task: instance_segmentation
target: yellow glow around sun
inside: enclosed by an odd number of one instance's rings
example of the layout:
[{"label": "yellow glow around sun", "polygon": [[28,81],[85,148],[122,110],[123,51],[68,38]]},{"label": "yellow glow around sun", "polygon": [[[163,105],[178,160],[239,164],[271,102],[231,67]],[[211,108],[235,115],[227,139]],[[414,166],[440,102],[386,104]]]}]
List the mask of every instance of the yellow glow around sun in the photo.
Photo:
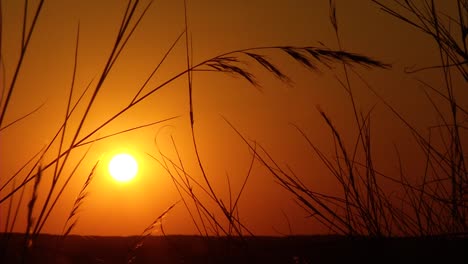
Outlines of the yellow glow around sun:
[{"label": "yellow glow around sun", "polygon": [[123,182],[127,182],[133,179],[136,175],[138,171],[138,164],[134,157],[128,154],[122,153],[124,154],[119,154],[114,156],[109,163],[108,169],[111,175],[116,181]]}]

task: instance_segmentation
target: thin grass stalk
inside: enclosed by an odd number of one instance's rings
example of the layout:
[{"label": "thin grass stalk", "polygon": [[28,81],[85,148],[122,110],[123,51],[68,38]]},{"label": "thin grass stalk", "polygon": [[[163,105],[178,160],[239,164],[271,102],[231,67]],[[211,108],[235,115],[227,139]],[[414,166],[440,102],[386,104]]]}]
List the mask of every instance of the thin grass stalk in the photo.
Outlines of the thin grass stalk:
[{"label": "thin grass stalk", "polygon": [[[120,54],[124,49],[127,43],[133,35],[134,32],[139,25],[142,20],[145,16],[146,13],[152,5],[154,1],[152,0],[146,5],[146,6],[142,12],[142,13],[137,19],[137,20],[127,35],[127,36],[120,46],[119,49],[113,57],[108,69],[110,70],[120,56]],[[121,29],[119,32],[118,38],[123,38],[124,35],[129,24],[138,5],[139,0],[137,0],[134,5],[132,9],[132,10],[128,16],[128,19],[124,19],[125,23],[125,28],[121,27]],[[129,5],[131,2],[131,0],[129,0]]]},{"label": "thin grass stalk", "polygon": [[21,47],[22,49],[25,45],[25,38],[26,28],[27,18],[28,4],[28,0],[25,0],[24,6],[23,21],[22,26],[21,43]]},{"label": "thin grass stalk", "polygon": [[12,233],[16,223],[17,223],[16,220],[19,214],[19,210],[20,210],[24,195],[25,191],[26,188],[22,188],[20,195],[19,200],[16,207],[15,212],[13,216],[12,223],[9,230],[9,233]]},{"label": "thin grass stalk", "polygon": [[141,234],[136,240],[133,244],[133,245],[130,249],[127,255],[127,259],[126,263],[130,264],[136,262],[136,258],[137,258],[136,254],[137,250],[143,246],[144,240],[150,236],[155,230],[159,225],[162,225],[162,221],[168,214],[177,204],[179,202],[177,202],[173,204],[167,209],[151,223],[151,224],[147,226]]},{"label": "thin grass stalk", "polygon": [[15,119],[9,123],[0,128],[0,132],[8,128],[9,127],[14,125],[18,123],[22,120],[25,119],[30,116],[39,111],[44,105],[44,103],[42,103],[42,104],[38,106],[34,109],[20,117]]},{"label": "thin grass stalk", "polygon": [[379,237],[383,236],[381,228],[383,228],[379,218],[378,209],[379,205],[377,204],[381,197],[376,188],[377,185],[374,170],[372,159],[370,133],[370,111],[365,118],[361,113],[361,119],[364,127],[363,132],[363,148],[366,162],[365,179],[363,182],[366,190],[366,194],[365,209],[368,213],[370,231],[373,236]]},{"label": "thin grass stalk", "polygon": [[[171,135],[171,140],[179,162],[180,167],[184,176],[183,179],[179,173],[179,171],[174,165],[174,168],[179,177],[184,184],[187,191],[189,191],[189,194],[193,202],[194,202],[197,214],[203,228],[205,235],[208,236],[207,229],[200,211],[198,204],[195,199],[195,195],[193,191],[193,186],[191,186],[189,178],[187,173],[185,169],[176,144],[173,137]],[[194,224],[200,235],[202,235],[202,232],[196,221],[194,216],[180,190],[179,184],[173,175],[170,171],[165,159],[163,158],[164,166],[171,177],[176,188],[183,202],[185,207],[189,213],[191,219]],[[162,153],[158,145],[159,154],[163,157]]]},{"label": "thin grass stalk", "polygon": [[[185,176],[189,179],[192,184],[193,185],[187,185],[184,178],[181,180],[187,188],[187,190],[192,189],[194,189],[195,186],[201,189],[208,197],[212,199],[212,198],[209,191],[193,177],[186,171],[182,171],[185,170],[180,166],[178,165],[171,159],[166,155],[164,153],[160,152],[161,157],[165,160],[163,163],[150,154],[147,154],[166,169],[167,168],[168,169],[169,167],[164,165],[166,161],[167,161],[171,163],[172,167],[177,171],[178,170],[183,172],[185,178]],[[170,171],[171,170],[167,171],[170,172]]]},{"label": "thin grass stalk", "polygon": [[346,165],[349,184],[351,188],[344,188],[350,191],[350,197],[356,204],[360,214],[363,220],[368,220],[366,211],[361,199],[360,195],[360,191],[357,186],[357,181],[355,177],[354,168],[346,150],[340,135],[326,114],[322,111],[320,113],[331,130],[334,137],[337,140],[340,152],[342,154]]},{"label": "thin grass stalk", "polygon": [[[278,169],[275,170],[269,165],[259,156],[259,158],[267,167],[273,174],[278,181],[280,185],[284,187],[293,194],[294,194],[297,199],[305,204],[304,205],[312,210],[314,216],[317,216],[329,224],[335,226],[336,228],[340,227],[332,220],[339,220],[340,224],[341,224],[349,230],[353,231],[353,227],[346,224],[347,222],[345,221],[338,215],[325,203],[318,197],[314,195],[308,195],[307,189],[302,188],[295,180],[284,172],[274,160],[268,152],[261,146],[260,147],[269,160]],[[313,205],[307,198],[310,198],[317,206]],[[346,206],[353,206],[346,202]],[[327,216],[328,213],[331,217]]]},{"label": "thin grass stalk", "polygon": [[[212,230],[222,230],[222,232],[226,234],[226,232],[219,222],[210,212],[194,193],[192,189],[186,189],[187,185],[183,184],[176,180],[174,176],[167,165],[163,165],[166,163],[160,161],[152,155],[148,154],[151,157],[163,167],[173,180],[174,183],[190,197],[191,197],[194,203],[199,210],[200,214],[199,215],[201,219],[202,225],[205,230],[205,234],[208,235],[208,227],[206,223],[210,224]],[[199,186],[203,191],[209,195],[209,192],[202,187],[197,181],[190,177],[195,184]],[[177,166],[174,162],[167,157],[162,154],[163,159],[169,161],[173,166]],[[188,175],[187,171],[183,173],[187,173],[187,177]],[[203,220],[202,216],[206,218]]]},{"label": "thin grass stalk", "polygon": [[[231,217],[232,219],[232,193],[230,179],[229,175],[226,171],[226,176],[228,191],[228,204],[229,206],[227,210],[224,210],[229,222],[228,231],[229,236],[232,235],[232,225],[233,223]],[[221,203],[222,203],[225,208],[226,206],[222,200],[221,199]]]},{"label": "thin grass stalk", "polygon": [[[10,182],[14,181],[19,174],[35,159],[37,158],[37,156],[45,149],[41,149],[41,150],[37,152],[28,160],[11,176],[13,177],[8,178],[8,179],[0,188],[0,192],[10,184]],[[37,164],[36,163],[33,167],[37,166]],[[15,189],[14,187],[11,189]]]},{"label": "thin grass stalk", "polygon": [[30,238],[31,232],[34,224],[33,211],[37,200],[38,194],[38,188],[41,181],[42,175],[42,171],[40,165],[38,168],[38,176],[35,181],[35,183],[33,187],[32,195],[30,201],[28,202],[27,221],[25,239],[25,246],[29,248],[30,247],[32,246],[32,242],[33,242]]},{"label": "thin grass stalk", "polygon": [[181,37],[185,34],[186,31],[184,29],[179,35],[170,47],[166,52],[163,57],[159,62],[157,66],[156,66],[137,92],[134,97],[131,101],[129,105],[134,105],[140,94],[142,93],[143,89],[147,86],[149,82],[153,77],[156,73],[160,67],[164,62],[173,49],[179,41]]},{"label": "thin grass stalk", "polygon": [[62,152],[63,144],[64,144],[64,140],[67,130],[66,130],[68,122],[68,120],[70,116],[70,108],[74,90],[75,84],[77,67],[78,61],[79,39],[80,28],[80,24],[78,22],[75,44],[75,48],[73,68],[72,76],[68,99],[63,123],[63,127],[60,139],[58,154],[57,160],[58,160],[54,169],[54,180],[57,180],[63,168],[61,165],[60,172],[58,172],[59,162],[59,157]]},{"label": "thin grass stalk", "polygon": [[[8,233],[9,223],[11,216],[14,198],[13,200],[14,197],[11,197],[13,198],[9,200],[9,202],[7,212],[7,214],[5,223],[4,234]],[[13,182],[12,188],[14,189],[15,187],[15,179]]]},{"label": "thin grass stalk", "polygon": [[[17,65],[14,71],[11,83],[10,83],[5,101],[3,102],[3,106],[0,115],[0,127],[2,127],[3,121],[7,111],[10,101],[12,95],[16,84],[17,79],[23,63],[30,41],[33,32],[34,32],[38,18],[42,10],[44,0],[40,0],[35,12],[31,25],[26,38],[22,44],[20,54]],[[25,28],[24,26],[22,35],[25,35]]]},{"label": "thin grass stalk", "polygon": [[29,201],[27,207],[27,223],[24,237],[24,241],[22,259],[22,263],[26,263],[28,257],[28,253],[29,251],[33,246],[34,241],[31,233],[34,223],[33,212],[38,195],[38,189],[42,176],[42,171],[40,165],[38,168],[38,176],[33,187],[31,199]]},{"label": "thin grass stalk", "polygon": [[[346,220],[349,224],[348,225],[349,228],[348,233],[349,236],[352,236],[354,232],[352,227],[355,226],[354,216],[352,212],[352,201],[350,187],[350,183],[346,176],[346,169],[343,168],[339,156],[339,149],[337,137],[333,137],[333,149],[335,157],[335,163],[337,168],[334,175],[336,179],[340,182],[343,190],[344,198],[345,202]],[[326,162],[332,167],[334,166],[330,161]]]},{"label": "thin grass stalk", "polygon": [[190,58],[191,54],[189,52],[190,43],[189,42],[189,30],[187,14],[187,2],[188,1],[184,0],[184,11],[185,33],[186,60],[188,88],[189,106],[190,127],[191,131],[192,141],[194,148],[196,159],[201,172],[207,186],[214,200],[219,203],[218,199],[208,179],[203,165],[202,164],[198,149],[197,144],[195,133],[194,122],[195,122],[194,118],[193,105],[193,92],[192,73],[193,72],[189,70],[193,67],[192,66]]},{"label": "thin grass stalk", "polygon": [[244,180],[237,196],[232,207],[232,209],[231,213],[233,213],[234,210],[238,208],[238,203],[241,196],[249,178],[251,174],[252,170],[256,155],[256,145],[255,143],[253,150],[251,162],[250,161],[249,167]]},{"label": "thin grass stalk", "polygon": [[[463,49],[466,54],[468,54],[467,44],[466,39],[468,35],[468,31],[464,26],[464,25],[468,25],[468,15],[464,12],[463,11],[463,4],[461,4],[461,1],[463,0],[457,0],[457,9],[460,23],[460,35],[461,41],[463,45]],[[466,2],[464,8],[465,9],[464,11],[467,11],[468,7],[468,5]],[[467,20],[467,22],[465,23],[463,14],[463,12],[465,16]]]},{"label": "thin grass stalk", "polygon": [[[354,233],[353,226],[354,226],[353,221],[351,217],[352,216],[351,211],[351,203],[349,197],[349,187],[345,181],[344,182],[343,174],[341,169],[337,170],[333,165],[331,161],[315,146],[300,128],[294,125],[297,130],[298,130],[311,148],[316,152],[323,163],[335,177],[339,182],[343,188],[344,197],[343,204],[344,204],[343,208],[345,211],[345,221],[340,220],[348,230],[342,234],[346,234],[351,235]],[[339,159],[336,163],[339,168],[340,164]],[[334,149],[336,154],[337,149],[336,144]],[[336,216],[336,213],[331,214]],[[337,142],[334,140],[335,144]],[[332,217],[335,218],[335,216]]]},{"label": "thin grass stalk", "polygon": [[[187,173],[185,169],[181,158],[173,137],[171,135],[171,140],[173,144],[175,150],[179,161],[180,167],[184,176],[184,178],[183,179],[179,173],[179,177],[184,184],[186,189],[190,192],[190,196],[195,205],[195,206],[197,213],[202,225],[206,236],[208,236],[207,230],[202,216],[200,210],[198,203],[194,200],[195,195],[193,191],[193,187],[190,183],[190,181]],[[196,226],[200,234],[202,234],[201,231],[196,223],[195,219],[192,214],[187,205],[184,198],[184,203],[191,216],[192,220]],[[175,171],[178,172],[177,168]],[[182,195],[179,193],[181,196],[182,199]]]}]

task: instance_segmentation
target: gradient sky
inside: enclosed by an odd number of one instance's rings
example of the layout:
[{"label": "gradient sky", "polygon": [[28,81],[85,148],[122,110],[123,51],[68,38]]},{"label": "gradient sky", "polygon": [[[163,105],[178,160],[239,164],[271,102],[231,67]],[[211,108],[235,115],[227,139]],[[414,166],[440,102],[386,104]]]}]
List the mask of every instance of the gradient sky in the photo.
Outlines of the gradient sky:
[{"label": "gradient sky", "polygon": [[[339,63],[334,70],[324,69],[319,73],[308,70],[278,51],[263,52],[294,82],[288,86],[251,61],[246,67],[255,75],[262,88],[254,87],[243,79],[221,73],[196,72],[193,76],[195,127],[200,154],[208,176],[222,201],[229,201],[227,174],[234,193],[238,192],[248,169],[251,153],[222,117],[233,123],[246,137],[259,143],[283,166],[289,165],[314,191],[336,192],[336,182],[291,123],[301,128],[325,154],[333,155],[333,142],[329,129],[316,109],[317,105],[326,112],[349,144],[354,144],[357,132],[349,97],[336,79],[344,76]],[[187,88],[187,80],[185,76],[174,81],[105,127],[96,137],[110,134],[131,127],[177,116],[174,120],[110,138],[93,144],[89,153],[44,227],[45,233],[60,233],[73,202],[93,165],[101,160],[82,207],[74,233],[85,235],[137,235],[167,208],[180,199],[168,174],[148,154],[159,157],[157,143],[161,151],[173,159],[177,159],[171,139],[175,140],[186,169],[194,177],[201,180],[191,141]],[[75,40],[78,22],[80,26],[79,54],[75,87],[78,95],[91,81],[95,84],[109,54],[127,1],[68,1],[52,0],[45,2],[3,124],[8,123],[43,105],[36,113],[0,133],[0,181],[1,185],[32,156],[48,143],[59,128],[63,119],[72,75]],[[416,74],[404,74],[404,68],[437,65],[438,54],[435,44],[425,35],[383,12],[370,1],[336,1],[340,40],[345,50],[366,55],[392,65],[392,70],[355,68],[376,91],[396,108],[417,128],[423,130],[438,122],[417,77],[438,86],[442,81],[442,75],[436,71],[423,71]],[[291,1],[247,0],[233,1],[197,0],[188,2],[189,31],[192,43],[192,61],[196,63],[229,51],[259,46],[326,46],[332,49],[338,49],[336,37],[329,19],[328,1],[295,0]],[[127,104],[184,28],[184,6],[182,0],[172,1],[157,1],[152,5],[109,75],[80,135],[88,133]],[[322,233],[327,231],[312,220],[274,180],[271,174],[257,161],[239,203],[240,218],[254,234],[276,235]],[[394,145],[401,147],[401,157],[408,173],[417,172],[420,166],[412,136],[408,131],[356,76],[350,76],[359,109],[367,113],[372,107],[375,162],[381,172],[391,174],[397,171]],[[23,1],[2,1],[2,71],[0,85],[9,84],[18,58],[21,36]],[[136,156],[141,166],[135,181],[125,184],[115,183],[108,174],[106,165],[112,155],[123,150]],[[186,68],[185,45],[182,39],[148,85],[153,88]],[[173,234],[195,234],[196,230],[180,202],[164,220],[164,231]],[[42,202],[50,184],[49,170],[40,186],[38,204]],[[73,151],[67,171],[71,170],[87,147]],[[14,231],[23,231],[26,220],[26,210],[21,210]],[[0,228],[4,228],[7,202],[0,205]],[[56,149],[44,157],[44,163],[54,158]],[[2,198],[12,189],[9,184],[0,194]],[[32,1],[28,25],[37,1]],[[24,192],[30,198],[32,188],[30,183]],[[460,105],[468,107],[468,100],[460,100]],[[465,89],[460,92],[460,98],[467,98]],[[23,172],[18,178],[16,184],[27,175]],[[71,127],[76,127],[77,119],[72,118]],[[19,192],[14,199],[14,205],[19,201]],[[139,13],[147,1],[142,1]],[[82,105],[77,111],[85,111]]]}]

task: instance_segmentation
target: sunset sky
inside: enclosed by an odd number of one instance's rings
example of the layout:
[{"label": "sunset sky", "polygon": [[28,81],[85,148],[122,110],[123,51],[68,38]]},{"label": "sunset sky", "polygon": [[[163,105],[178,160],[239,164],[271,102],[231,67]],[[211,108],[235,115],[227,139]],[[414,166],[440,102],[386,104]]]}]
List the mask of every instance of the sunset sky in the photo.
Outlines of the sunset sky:
[{"label": "sunset sky", "polygon": [[[225,120],[229,120],[247,139],[257,142],[284,168],[288,166],[314,191],[332,193],[338,192],[336,181],[295,127],[301,128],[311,141],[327,155],[333,158],[333,137],[316,107],[325,111],[350,147],[354,144],[358,132],[352,112],[349,96],[339,82],[345,77],[340,63],[333,64],[334,69],[320,68],[320,72],[308,70],[281,51],[266,50],[258,52],[264,55],[292,80],[289,84],[282,82],[250,59],[245,66],[254,76],[261,87],[255,87],[244,79],[224,73],[199,71],[193,73],[194,125],[198,149],[206,174],[219,198],[229,204],[229,190],[235,197],[241,188],[252,158],[252,152]],[[169,175],[155,159],[163,160],[159,151],[179,165],[179,158],[172,142],[172,137],[187,173],[204,184],[197,162],[191,137],[187,75],[182,75],[145,99],[101,129],[86,142],[133,127],[167,119],[171,120],[75,148],[65,166],[60,185],[88,149],[88,153],[45,224],[42,232],[60,234],[74,202],[93,166],[100,161],[78,215],[79,219],[72,233],[83,235],[139,235],[152,221],[173,204],[178,203],[163,220],[164,231],[169,234],[199,234],[180,198]],[[77,1],[45,0],[1,128],[39,107],[37,112],[0,132],[0,187],[4,185],[15,172],[52,140],[64,121],[73,72],[76,37],[79,24],[78,60],[72,102],[76,102],[89,83],[95,87],[106,63],[128,1]],[[439,121],[418,78],[437,87],[444,81],[439,71],[427,70],[412,74],[403,73],[407,67],[419,68],[438,64],[439,55],[435,44],[428,36],[383,12],[371,1],[342,1],[336,1],[340,41],[344,50],[364,55],[392,65],[391,69],[369,69],[358,66],[353,68],[386,100],[422,133]],[[321,0],[270,1],[266,0],[242,1],[189,0],[187,6],[188,30],[191,47],[191,60],[193,65],[226,52],[254,47],[277,46],[309,46],[339,48],[329,16],[329,1]],[[81,139],[129,104],[137,92],[185,28],[183,0],[171,1],[156,1],[152,4],[107,77],[78,136]],[[262,163],[256,159],[251,175],[239,200],[239,217],[253,234],[266,235],[326,233],[326,229],[314,221],[275,180]],[[421,170],[421,156],[410,132],[354,73],[350,79],[359,110],[366,114],[372,107],[372,130],[375,166],[383,173],[393,175],[399,171],[395,146],[399,148],[405,172],[416,175]],[[24,1],[2,1],[2,23],[0,88],[4,92],[10,85],[20,53]],[[185,35],[183,35],[142,94],[172,78],[187,68]],[[135,179],[124,183],[113,180],[106,167],[114,154],[125,153],[132,154],[140,165]],[[91,96],[88,90],[70,120],[64,145],[69,146]],[[27,202],[31,197],[34,180],[25,189],[21,208],[13,231],[24,232],[27,215]],[[38,214],[50,187],[54,165],[44,172],[34,215]],[[0,192],[2,199],[25,178],[32,168],[31,164]],[[222,211],[199,189],[194,189],[224,224]],[[58,145],[57,141],[39,163],[44,166],[57,157]],[[0,205],[0,230],[4,230],[9,204],[8,200]],[[27,28],[31,25],[38,1],[31,1],[28,11]],[[467,89],[460,89],[458,104],[468,108]],[[149,2],[142,0],[135,12],[137,18]],[[13,209],[20,199],[21,190],[13,196]],[[455,8],[448,5],[441,8],[449,13]],[[456,80],[461,88],[467,84],[460,78]],[[444,105],[438,96],[435,102]],[[1,107],[6,102],[3,94]],[[449,1],[435,1],[442,4]]]}]

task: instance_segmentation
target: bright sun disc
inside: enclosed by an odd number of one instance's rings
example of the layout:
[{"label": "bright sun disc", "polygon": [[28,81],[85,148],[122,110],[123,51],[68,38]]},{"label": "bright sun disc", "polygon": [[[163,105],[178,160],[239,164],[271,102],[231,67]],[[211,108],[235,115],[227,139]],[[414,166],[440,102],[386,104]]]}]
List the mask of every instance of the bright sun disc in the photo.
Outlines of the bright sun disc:
[{"label": "bright sun disc", "polygon": [[138,169],[138,165],[135,159],[131,155],[127,154],[118,154],[112,158],[108,166],[109,172],[114,179],[120,182],[125,182],[129,181],[134,178],[137,173]]}]

